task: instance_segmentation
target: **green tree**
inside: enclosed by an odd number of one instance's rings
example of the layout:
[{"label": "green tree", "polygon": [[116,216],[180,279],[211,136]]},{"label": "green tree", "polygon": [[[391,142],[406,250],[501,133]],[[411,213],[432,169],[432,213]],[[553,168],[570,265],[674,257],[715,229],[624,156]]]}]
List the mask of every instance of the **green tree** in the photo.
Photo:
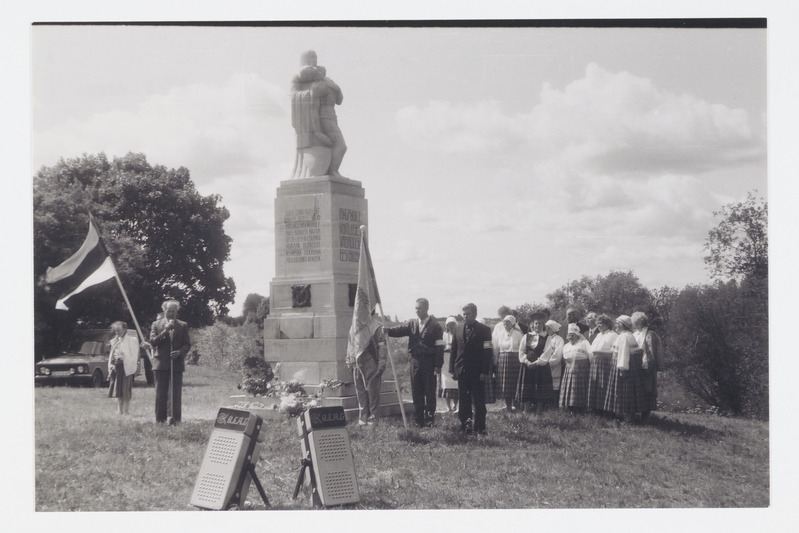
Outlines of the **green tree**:
[{"label": "green tree", "polygon": [[686,287],[673,303],[668,329],[672,341],[667,348],[669,358],[677,362],[672,366],[679,382],[687,389],[708,403],[733,414],[742,414],[768,418],[768,316],[761,297],[731,279],[712,286]]},{"label": "green tree", "polygon": [[223,223],[230,216],[217,195],[202,196],[198,193],[186,168],[168,169],[159,165],[151,166],[143,154],[131,154],[109,161],[103,153],[60,161],[52,167],[42,167],[33,178],[35,308],[38,351],[51,348],[47,340],[56,338],[75,324],[103,327],[115,319],[130,320],[123,300],[113,280],[88,289],[70,300],[70,312],[53,311],[55,297],[41,279],[48,266],[57,265],[77,250],[86,236],[88,225],[87,210],[92,212],[143,329],[155,318],[165,297],[181,301],[180,317],[193,326],[210,325],[215,316],[226,314],[235,294],[233,279],[224,276],[223,265],[230,255],[231,238],[224,233]]},{"label": "green tree", "polygon": [[720,223],[710,231],[704,248],[709,253],[704,259],[713,279],[735,279],[740,280],[748,276],[766,278],[768,274],[768,205],[762,198],[757,199],[751,191],[745,201],[726,205],[713,214],[722,218]]},{"label": "green tree", "polygon": [[653,301],[652,293],[647,288],[643,286],[633,272],[612,271],[604,276],[600,275],[593,278],[583,275],[579,280],[575,280],[547,295],[548,304],[552,312],[553,320],[565,320],[566,310],[571,307],[584,311],[592,311],[606,313],[614,317],[623,314],[629,314],[636,310],[645,311],[652,318],[651,314],[654,310],[652,305]]},{"label": "green tree", "polygon": [[270,297],[264,297],[259,304],[256,310],[256,316],[261,327],[263,327],[263,321],[266,319],[270,312]]},{"label": "green tree", "polygon": [[682,385],[708,402],[732,413],[768,418],[768,357],[769,353],[767,204],[749,193],[746,201],[727,205],[713,214],[723,217],[719,225],[710,230],[705,248],[710,254],[704,259],[717,283],[713,286],[687,287],[672,303],[669,314],[669,336],[675,341],[668,350],[675,361],[676,376]]},{"label": "green tree", "polygon": [[571,281],[547,295],[547,304],[552,311],[554,316],[560,318],[565,317],[565,312],[568,308],[573,307],[583,310],[595,310],[596,306],[596,299],[593,294],[597,281],[601,276],[594,278],[584,275],[580,279]]},{"label": "green tree", "polygon": [[254,293],[249,293],[245,299],[243,304],[242,313],[243,317],[248,317],[252,314],[256,314],[259,306],[261,302],[266,298],[260,294]]}]

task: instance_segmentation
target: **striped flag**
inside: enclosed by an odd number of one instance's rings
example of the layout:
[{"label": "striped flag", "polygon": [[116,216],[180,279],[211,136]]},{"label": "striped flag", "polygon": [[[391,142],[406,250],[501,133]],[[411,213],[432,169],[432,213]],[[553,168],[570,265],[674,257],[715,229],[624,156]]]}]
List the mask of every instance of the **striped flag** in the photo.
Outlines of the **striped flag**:
[{"label": "striped flag", "polygon": [[93,219],[90,214],[88,235],[78,251],[55,268],[49,267],[46,273],[46,283],[55,285],[59,295],[55,309],[68,310],[65,301],[89,287],[98,284],[115,276],[115,270],[112,261],[103,244]]},{"label": "striped flag", "polygon": [[371,259],[366,241],[364,227],[361,227],[361,236],[358,280],[353,313],[353,319],[348,338],[347,361],[350,364],[354,363],[367,348],[374,333],[380,325],[374,313],[375,307],[379,304],[380,300]]}]

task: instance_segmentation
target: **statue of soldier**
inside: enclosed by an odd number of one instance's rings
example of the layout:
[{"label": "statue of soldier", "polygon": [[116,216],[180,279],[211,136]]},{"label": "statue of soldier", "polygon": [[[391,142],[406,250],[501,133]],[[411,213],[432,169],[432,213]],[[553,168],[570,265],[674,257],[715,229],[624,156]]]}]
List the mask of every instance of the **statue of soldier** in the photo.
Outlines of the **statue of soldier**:
[{"label": "statue of soldier", "polygon": [[[335,107],[343,102],[343,94],[339,86],[327,76],[325,67],[318,65],[316,52],[310,50],[302,54],[300,73],[293,78],[291,94],[292,106],[292,124],[297,134],[297,154],[295,164],[294,177],[307,177],[321,175],[341,177],[339,169],[347,148],[342,133],[338,126]],[[311,150],[316,147],[329,148],[329,163],[326,156],[328,152]]]}]

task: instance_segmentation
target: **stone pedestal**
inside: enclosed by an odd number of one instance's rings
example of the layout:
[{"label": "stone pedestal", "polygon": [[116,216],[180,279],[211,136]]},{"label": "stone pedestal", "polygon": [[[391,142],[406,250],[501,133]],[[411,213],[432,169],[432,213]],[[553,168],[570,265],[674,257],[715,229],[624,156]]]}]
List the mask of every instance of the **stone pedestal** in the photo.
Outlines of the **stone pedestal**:
[{"label": "stone pedestal", "polygon": [[[349,179],[322,176],[280,182],[275,201],[275,276],[270,285],[270,313],[264,323],[265,358],[273,365],[280,363],[279,377],[284,380],[297,379],[309,389],[326,379],[352,382],[352,377],[345,364],[349,328],[351,324],[360,250],[360,225],[368,225],[367,202],[361,182]],[[337,389],[326,389],[325,396],[333,402],[335,397],[347,397],[354,394],[354,388],[350,385]]]}]

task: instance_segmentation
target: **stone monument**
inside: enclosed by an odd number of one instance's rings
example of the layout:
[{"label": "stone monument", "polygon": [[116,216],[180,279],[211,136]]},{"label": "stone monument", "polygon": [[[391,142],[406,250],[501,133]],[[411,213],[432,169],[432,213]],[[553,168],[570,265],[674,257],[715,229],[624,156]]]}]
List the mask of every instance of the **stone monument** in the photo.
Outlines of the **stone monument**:
[{"label": "stone monument", "polygon": [[[275,276],[270,285],[270,313],[264,324],[265,358],[274,366],[279,362],[281,380],[298,379],[309,393],[324,380],[336,380],[346,383],[342,388],[325,390],[325,405],[343,405],[349,419],[358,415],[351,372],[347,369],[345,361],[357,282],[360,247],[360,225],[368,225],[367,200],[361,182],[340,176],[339,169],[346,148],[333,107],[342,103],[342,90],[327,77],[324,67],[318,66],[316,52],[310,51],[302,55],[300,73],[293,79],[291,94],[292,122],[297,138],[295,166],[291,179],[282,181],[276,192],[275,207]],[[390,371],[386,372],[382,390],[383,412],[392,412],[399,408]]]}]

